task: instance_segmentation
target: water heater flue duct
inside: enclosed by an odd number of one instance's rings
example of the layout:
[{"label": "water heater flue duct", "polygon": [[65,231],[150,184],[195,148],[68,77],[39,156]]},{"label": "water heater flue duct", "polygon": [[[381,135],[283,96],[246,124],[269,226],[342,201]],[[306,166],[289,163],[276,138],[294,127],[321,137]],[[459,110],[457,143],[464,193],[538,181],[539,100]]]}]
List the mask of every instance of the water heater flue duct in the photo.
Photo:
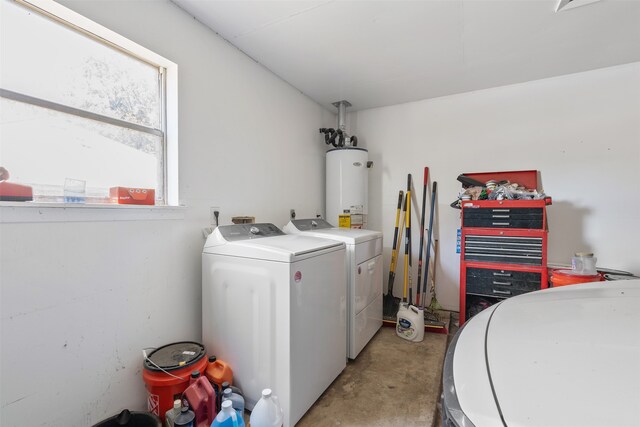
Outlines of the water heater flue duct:
[{"label": "water heater flue duct", "polygon": [[332,145],[337,148],[346,146],[357,147],[357,137],[354,135],[349,136],[346,132],[346,108],[352,105],[346,100],[341,101],[335,102],[333,104],[338,110],[338,125],[337,129],[329,128],[320,128],[319,132],[325,134],[325,143],[328,145]]},{"label": "water heater flue duct", "polygon": [[338,128],[344,132],[346,129],[346,108],[352,105],[348,101],[344,100],[341,100],[343,101],[336,102],[332,104],[338,108]]}]

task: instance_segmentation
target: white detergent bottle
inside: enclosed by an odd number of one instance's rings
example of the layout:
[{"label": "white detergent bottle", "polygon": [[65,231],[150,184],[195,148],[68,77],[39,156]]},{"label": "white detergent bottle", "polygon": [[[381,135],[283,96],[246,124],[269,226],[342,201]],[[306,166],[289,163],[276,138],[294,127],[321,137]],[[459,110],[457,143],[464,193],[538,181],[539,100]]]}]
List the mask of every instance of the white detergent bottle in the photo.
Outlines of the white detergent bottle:
[{"label": "white detergent bottle", "polygon": [[272,395],[272,389],[264,389],[262,392],[262,397],[255,405],[250,417],[250,427],[282,427],[284,418],[283,411],[276,396]]},{"label": "white detergent bottle", "polygon": [[405,303],[401,303],[398,312],[397,317],[396,332],[399,337],[414,342],[421,342],[424,338],[424,310],[418,307]]}]

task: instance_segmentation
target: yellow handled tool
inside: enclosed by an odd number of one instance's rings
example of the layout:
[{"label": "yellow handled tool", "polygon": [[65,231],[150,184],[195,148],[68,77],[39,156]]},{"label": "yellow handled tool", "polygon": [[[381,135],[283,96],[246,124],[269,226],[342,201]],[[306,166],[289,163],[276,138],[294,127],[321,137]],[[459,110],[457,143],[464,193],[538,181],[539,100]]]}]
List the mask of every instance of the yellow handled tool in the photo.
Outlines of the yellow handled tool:
[{"label": "yellow handled tool", "polygon": [[[398,200],[396,214],[394,234],[393,244],[388,283],[388,289],[387,294],[383,296],[384,302],[384,307],[383,311],[386,316],[393,316],[394,314],[395,299],[393,296],[393,287],[395,279],[395,272],[397,263],[399,248],[398,236],[402,237],[404,226],[404,215],[401,216],[401,211],[403,208],[403,200],[404,192],[400,189]],[[402,218],[402,227],[399,232],[399,225]]]},{"label": "yellow handled tool", "polygon": [[407,291],[411,286],[411,274],[410,270],[411,264],[411,254],[410,250],[411,242],[411,194],[412,178],[411,174],[408,174],[406,198],[405,199],[405,246],[404,269],[404,279],[403,302],[407,302]]}]

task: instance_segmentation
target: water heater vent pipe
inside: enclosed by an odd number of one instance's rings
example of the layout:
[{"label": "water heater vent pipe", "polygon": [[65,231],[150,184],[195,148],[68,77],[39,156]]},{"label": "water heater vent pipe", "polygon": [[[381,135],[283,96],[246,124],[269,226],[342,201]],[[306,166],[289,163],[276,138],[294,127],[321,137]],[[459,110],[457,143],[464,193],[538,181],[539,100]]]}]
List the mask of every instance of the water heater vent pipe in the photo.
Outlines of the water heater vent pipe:
[{"label": "water heater vent pipe", "polygon": [[351,106],[352,104],[345,100],[335,102],[331,104],[338,108],[338,128],[346,133],[346,108]]},{"label": "water heater vent pipe", "polygon": [[332,103],[338,110],[338,125],[337,129],[329,128],[320,128],[319,132],[325,134],[325,143],[328,145],[332,145],[337,148],[345,147],[345,145],[356,147],[357,145],[357,138],[355,135],[349,136],[346,132],[346,108],[351,106],[352,104],[345,100]]}]

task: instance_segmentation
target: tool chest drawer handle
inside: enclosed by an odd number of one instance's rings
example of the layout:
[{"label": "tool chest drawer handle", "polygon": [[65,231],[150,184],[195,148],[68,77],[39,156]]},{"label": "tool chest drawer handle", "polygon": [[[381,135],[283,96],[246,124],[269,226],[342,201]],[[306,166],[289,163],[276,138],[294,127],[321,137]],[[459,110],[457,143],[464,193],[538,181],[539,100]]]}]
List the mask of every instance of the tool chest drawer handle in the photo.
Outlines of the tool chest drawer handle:
[{"label": "tool chest drawer handle", "polygon": [[493,281],[493,284],[496,285],[510,286],[513,284],[510,282],[505,282]]},{"label": "tool chest drawer handle", "polygon": [[493,289],[492,292],[495,294],[507,295],[511,295],[511,291],[506,291]]},{"label": "tool chest drawer handle", "polygon": [[510,218],[510,215],[492,215],[492,218]]},{"label": "tool chest drawer handle", "polygon": [[510,209],[492,209],[493,212],[510,212]]},{"label": "tool chest drawer handle", "polygon": [[492,225],[502,225],[507,226],[511,223],[507,222],[492,222]]},{"label": "tool chest drawer handle", "polygon": [[494,272],[493,273],[494,276],[511,277],[511,273]]}]

